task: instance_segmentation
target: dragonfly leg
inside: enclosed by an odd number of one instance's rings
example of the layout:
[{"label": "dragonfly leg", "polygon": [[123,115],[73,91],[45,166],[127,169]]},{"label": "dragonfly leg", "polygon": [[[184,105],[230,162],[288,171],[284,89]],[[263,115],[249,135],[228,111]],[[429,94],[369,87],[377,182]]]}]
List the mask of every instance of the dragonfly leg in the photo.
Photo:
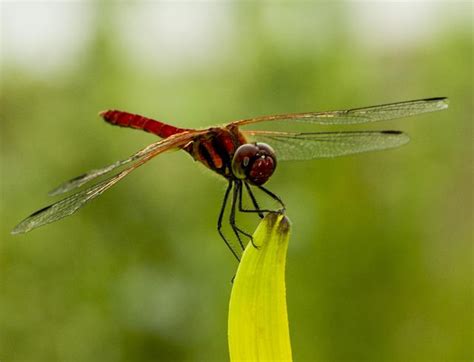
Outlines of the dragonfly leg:
[{"label": "dragonfly leg", "polygon": [[[239,205],[239,211],[244,212],[259,212],[259,216],[261,214],[261,210],[244,210],[242,207],[242,183],[237,181],[236,186],[236,187],[238,195]],[[258,249],[258,246],[254,243],[253,236],[250,234],[241,229],[236,226],[236,230],[237,230],[242,234],[248,237],[255,248]],[[258,209],[258,206],[255,199],[252,200],[255,200],[254,206],[255,204]]]},{"label": "dragonfly leg", "polygon": [[233,196],[231,209],[229,222],[239,242],[242,249],[243,250],[245,249],[244,245],[242,241],[241,234],[247,237],[252,241],[252,245],[256,246],[257,245],[253,244],[253,239],[252,235],[239,228],[236,224],[235,220],[236,210],[238,200],[242,185],[241,182],[236,181],[235,186],[233,192]]},{"label": "dragonfly leg", "polygon": [[270,191],[262,186],[257,186],[257,187],[272,198],[279,203],[282,207],[281,211],[285,211],[286,209],[286,207],[280,197],[279,197],[275,194]]},{"label": "dragonfly leg", "polygon": [[262,218],[264,217],[264,212],[271,212],[272,210],[265,209],[261,209],[259,206],[257,201],[248,183],[244,182],[244,184],[253,204],[254,208],[256,209],[244,209],[242,205],[242,192],[240,193],[239,206],[239,211],[244,212],[254,213],[258,213],[259,217]]},{"label": "dragonfly leg", "polygon": [[225,192],[224,197],[219,215],[217,225],[218,232],[226,244],[227,246],[238,261],[240,261],[240,259],[235,251],[229,242],[226,238],[222,231],[222,222],[228,199],[230,192],[233,186],[233,183],[230,179],[227,188]]}]

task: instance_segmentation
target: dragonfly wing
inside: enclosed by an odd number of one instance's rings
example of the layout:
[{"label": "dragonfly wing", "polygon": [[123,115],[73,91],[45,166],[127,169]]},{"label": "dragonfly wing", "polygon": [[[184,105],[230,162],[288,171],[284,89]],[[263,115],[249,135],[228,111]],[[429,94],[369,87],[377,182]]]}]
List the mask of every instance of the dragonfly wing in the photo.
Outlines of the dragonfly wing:
[{"label": "dragonfly wing", "polygon": [[[24,233],[38,227],[61,219],[74,213],[88,202],[100,195],[134,170],[152,158],[163,152],[176,147],[182,146],[191,140],[197,134],[195,131],[193,134],[187,133],[178,134],[155,143],[143,149],[132,156],[121,165],[132,161],[136,161],[125,169],[103,181],[98,183],[61,200],[55,203],[37,211],[18,224],[12,231],[13,234]],[[110,171],[115,168],[111,168],[107,171]]]},{"label": "dragonfly wing", "polygon": [[130,158],[118,161],[112,164],[102,168],[98,169],[91,170],[83,174],[65,182],[60,185],[48,193],[51,197],[59,194],[66,193],[76,188],[78,188],[90,181],[105,174],[114,170],[121,166],[125,165],[133,161],[135,159],[131,156]]},{"label": "dragonfly wing", "polygon": [[409,141],[409,137],[405,134],[399,131],[371,131],[349,132],[295,133],[260,131],[245,131],[244,134],[250,139],[269,144],[275,151],[278,160],[305,160],[323,158],[329,158],[397,147],[405,144]]},{"label": "dragonfly wing", "polygon": [[236,121],[231,124],[239,126],[268,121],[293,121],[319,124],[326,125],[340,125],[365,123],[388,120],[411,116],[429,112],[439,111],[448,107],[448,99],[443,97],[438,98],[433,98],[401,102],[355,109],[335,111],[300,113],[266,116]]},{"label": "dragonfly wing", "polygon": [[12,234],[25,233],[35,228],[61,219],[74,213],[85,204],[89,201],[97,197],[124,177],[134,169],[140,165],[138,164],[134,164],[118,174],[106,180],[70,196],[44,208],[39,210],[31,215],[20,223],[13,229]]},{"label": "dragonfly wing", "polygon": [[[166,140],[171,140],[171,138],[167,138],[167,139],[156,142],[137,152],[126,159],[117,161],[114,163],[102,168],[98,169],[94,169],[74,178],[63,183],[48,193],[50,196],[54,196],[60,194],[68,192],[76,188],[78,188],[92,180],[95,179],[131,162],[139,160],[144,155],[152,152],[156,149],[163,148],[163,145],[167,144]],[[187,134],[189,139],[190,133],[186,132],[179,134]]]}]

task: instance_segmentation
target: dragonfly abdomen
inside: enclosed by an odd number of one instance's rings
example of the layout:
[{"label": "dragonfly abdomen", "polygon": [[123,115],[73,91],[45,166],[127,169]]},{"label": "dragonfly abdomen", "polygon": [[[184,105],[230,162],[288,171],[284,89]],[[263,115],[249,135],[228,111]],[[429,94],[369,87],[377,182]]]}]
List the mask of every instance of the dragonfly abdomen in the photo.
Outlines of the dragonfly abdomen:
[{"label": "dragonfly abdomen", "polygon": [[185,131],[185,129],[172,126],[165,123],[148,118],[143,116],[116,110],[108,110],[100,113],[100,115],[105,121],[113,125],[143,130],[154,134],[162,138],[166,138],[172,135]]}]

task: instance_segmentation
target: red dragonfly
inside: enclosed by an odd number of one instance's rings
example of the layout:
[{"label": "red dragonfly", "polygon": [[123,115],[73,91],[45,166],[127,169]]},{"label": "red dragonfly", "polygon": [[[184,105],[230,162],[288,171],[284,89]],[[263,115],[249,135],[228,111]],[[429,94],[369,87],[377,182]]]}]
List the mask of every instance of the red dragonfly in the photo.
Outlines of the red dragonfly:
[{"label": "red dragonfly", "polygon": [[[442,110],[448,107],[448,98],[438,97],[347,110],[276,115],[258,117],[236,121],[220,126],[199,130],[180,128],[142,116],[116,110],[108,110],[100,113],[104,120],[113,125],[139,129],[155,134],[163,139],[146,147],[127,158],[100,169],[95,169],[69,180],[50,192],[51,195],[66,193],[104,175],[112,175],[104,180],[35,212],[17,225],[13,230],[13,234],[24,233],[38,227],[58,220],[70,215],[114,185],[134,170],[154,157],[170,149],[182,149],[211,170],[223,176],[228,182],[218,219],[217,230],[238,261],[244,248],[242,236],[248,237],[252,240],[250,235],[238,227],[235,222],[237,207],[240,212],[254,212],[263,218],[263,213],[273,211],[260,208],[250,186],[261,190],[279,203],[283,211],[285,207],[281,199],[263,186],[273,174],[279,161],[312,159],[333,157],[398,147],[410,141],[408,136],[400,131],[386,130],[376,131],[328,132],[290,132],[251,130],[240,130],[241,127],[262,122],[274,123],[279,120],[290,126],[295,126],[297,122],[309,124],[332,125],[344,125],[365,123],[388,120]],[[229,217],[230,226],[240,244],[234,245],[227,240],[222,231],[222,224],[224,215],[231,191],[232,195]],[[242,205],[242,193],[245,188],[255,209],[245,209]]]}]

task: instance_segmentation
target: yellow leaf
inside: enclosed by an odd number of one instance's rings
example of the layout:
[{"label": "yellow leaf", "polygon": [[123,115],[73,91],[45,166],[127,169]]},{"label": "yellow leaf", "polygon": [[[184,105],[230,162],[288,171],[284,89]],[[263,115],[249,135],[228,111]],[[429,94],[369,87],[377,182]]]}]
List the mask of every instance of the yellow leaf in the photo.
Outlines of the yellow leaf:
[{"label": "yellow leaf", "polygon": [[258,249],[249,242],[239,265],[232,289],[230,301],[228,327],[228,336],[231,361],[288,361],[292,361],[286,301],[285,276],[286,253],[289,239],[290,223],[284,214],[278,213],[269,213],[258,226],[253,236],[253,240]]}]

